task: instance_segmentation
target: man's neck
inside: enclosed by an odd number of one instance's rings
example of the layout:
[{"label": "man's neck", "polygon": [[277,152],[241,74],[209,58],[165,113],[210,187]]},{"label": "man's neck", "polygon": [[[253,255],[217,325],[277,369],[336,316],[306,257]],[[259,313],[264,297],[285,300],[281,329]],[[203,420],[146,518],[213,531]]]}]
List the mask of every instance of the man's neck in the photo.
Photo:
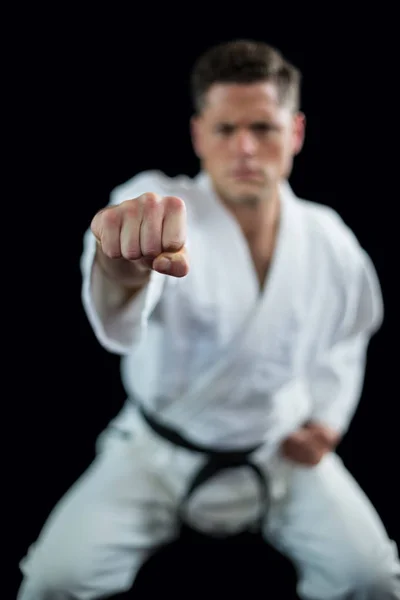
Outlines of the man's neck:
[{"label": "man's neck", "polygon": [[224,203],[227,209],[233,214],[240,226],[253,254],[256,254],[267,259],[272,256],[280,214],[280,202],[278,189],[274,193],[257,203],[256,204]]}]

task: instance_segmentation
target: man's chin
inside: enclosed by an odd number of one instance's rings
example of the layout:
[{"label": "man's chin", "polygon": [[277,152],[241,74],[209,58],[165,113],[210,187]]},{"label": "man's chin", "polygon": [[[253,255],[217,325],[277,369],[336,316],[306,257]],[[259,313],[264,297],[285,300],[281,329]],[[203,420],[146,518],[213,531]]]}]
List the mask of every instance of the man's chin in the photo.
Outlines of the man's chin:
[{"label": "man's chin", "polygon": [[238,193],[238,192],[227,195],[225,197],[228,202],[232,204],[241,205],[254,206],[258,204],[261,200],[261,194],[257,194],[253,192],[248,191],[246,192]]},{"label": "man's chin", "polygon": [[227,186],[227,192],[226,196],[232,203],[239,204],[257,204],[260,200],[263,194],[263,186],[258,182],[239,181],[241,182],[236,182],[232,185]]}]

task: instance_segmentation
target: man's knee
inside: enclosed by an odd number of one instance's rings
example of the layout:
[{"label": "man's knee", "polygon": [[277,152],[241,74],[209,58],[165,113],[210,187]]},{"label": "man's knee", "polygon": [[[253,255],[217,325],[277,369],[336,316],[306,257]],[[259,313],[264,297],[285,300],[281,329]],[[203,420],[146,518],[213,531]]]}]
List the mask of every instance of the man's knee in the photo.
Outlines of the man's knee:
[{"label": "man's knee", "polygon": [[78,555],[66,552],[61,548],[56,552],[43,552],[41,548],[37,548],[30,556],[21,563],[21,569],[24,577],[17,600],[70,600],[70,598],[81,597],[82,590],[89,579],[89,574],[85,565],[86,561],[80,559]]},{"label": "man's knee", "polygon": [[57,581],[50,581],[44,578],[25,577],[18,592],[17,600],[71,600],[72,597],[68,589],[62,589],[62,588]]},{"label": "man's knee", "polygon": [[375,561],[371,558],[367,561],[360,561],[358,572],[359,589],[364,591],[364,595],[360,594],[360,599],[373,600],[400,600],[400,564],[396,544],[391,542],[382,547],[380,552],[375,552]]},{"label": "man's knee", "polygon": [[385,574],[379,573],[374,579],[370,579],[365,583],[359,587],[354,596],[354,600],[400,600],[400,575],[396,575],[392,573],[387,573]]},{"label": "man's knee", "polygon": [[384,557],[380,556],[381,560],[377,560],[360,561],[354,564],[354,568],[349,574],[349,589],[352,591],[346,596],[346,600],[400,600],[400,565],[396,555],[391,551]]},{"label": "man's knee", "polygon": [[400,600],[400,564],[396,554],[392,551],[382,554],[379,561],[375,553],[375,561],[370,557],[361,556],[360,553],[346,554],[347,561],[339,560],[333,561],[325,566],[324,571],[314,569],[310,567],[306,577],[300,578],[298,591],[301,598],[312,598],[318,600],[324,599],[339,598],[347,600]]}]

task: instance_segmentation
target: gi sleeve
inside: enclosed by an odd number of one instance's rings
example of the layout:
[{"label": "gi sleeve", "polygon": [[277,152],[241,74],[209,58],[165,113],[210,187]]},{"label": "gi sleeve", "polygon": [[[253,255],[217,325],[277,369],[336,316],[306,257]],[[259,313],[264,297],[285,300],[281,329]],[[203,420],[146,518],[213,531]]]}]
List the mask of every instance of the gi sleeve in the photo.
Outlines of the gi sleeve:
[{"label": "gi sleeve", "polygon": [[[146,327],[148,321],[162,295],[166,275],[152,271],[148,284],[128,303],[120,310],[111,312],[103,301],[102,288],[103,276],[95,260],[96,246],[96,239],[89,228],[83,235],[83,249],[80,263],[82,278],[81,296],[84,310],[94,333],[101,345],[110,352],[121,355],[129,354],[133,346],[139,339]],[[155,177],[151,172],[145,172],[136,176],[126,183],[114,189],[110,195],[109,205],[116,205],[127,199],[136,197],[143,193],[153,191],[157,193]]]},{"label": "gi sleeve", "polygon": [[363,387],[369,342],[381,326],[383,319],[383,302],[379,280],[371,260],[363,250],[359,249],[356,260],[348,262],[355,264],[346,265],[346,289],[343,313],[338,327],[328,348],[316,359],[310,378],[309,383],[313,406],[312,420],[328,425],[342,435],[347,431],[359,403]]}]

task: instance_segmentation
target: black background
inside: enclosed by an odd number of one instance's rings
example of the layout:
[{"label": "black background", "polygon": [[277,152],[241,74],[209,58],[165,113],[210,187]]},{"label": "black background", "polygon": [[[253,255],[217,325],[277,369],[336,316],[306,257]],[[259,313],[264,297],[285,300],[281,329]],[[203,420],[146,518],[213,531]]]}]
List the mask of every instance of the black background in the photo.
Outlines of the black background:
[{"label": "black background", "polygon": [[[155,167],[171,175],[182,173],[195,174],[198,167],[189,139],[190,100],[188,86],[189,69],[200,52],[216,42],[237,37],[259,38],[277,46],[303,71],[303,108],[307,117],[307,135],[304,150],[296,160],[291,182],[297,194],[334,207],[351,227],[375,263],[382,285],[386,309],[385,325],[372,342],[362,402],[339,452],[378,510],[392,538],[400,542],[398,467],[396,444],[398,403],[397,372],[397,300],[396,230],[397,192],[392,164],[398,155],[394,130],[397,113],[388,39],[389,15],[362,14],[350,20],[347,12],[294,12],[289,6],[279,16],[266,9],[228,14],[222,19],[212,10],[197,5],[184,11],[161,14],[159,8],[139,14],[145,6],[123,15],[109,14],[105,7],[92,13],[46,13],[44,22],[35,26],[13,79],[18,88],[17,115],[8,121],[20,129],[13,146],[25,159],[15,177],[10,203],[16,214],[10,227],[17,242],[10,255],[16,259],[11,267],[14,283],[5,296],[14,325],[5,377],[10,376],[6,397],[16,415],[4,425],[6,441],[12,439],[11,488],[10,553],[13,591],[19,584],[18,562],[37,535],[52,507],[93,459],[95,437],[122,405],[124,393],[119,380],[119,359],[99,347],[81,307],[79,263],[83,234],[95,212],[107,202],[110,189],[142,170]],[[273,572],[276,558],[257,543],[251,557],[239,547],[225,549],[227,571],[196,544],[196,562],[176,549],[165,564],[174,567],[161,582],[165,592],[177,590],[182,569],[212,592],[207,575],[220,573],[227,594],[230,574],[236,583],[266,585]],[[147,579],[154,585],[157,567]],[[222,562],[224,554],[219,547],[216,555]]]}]

